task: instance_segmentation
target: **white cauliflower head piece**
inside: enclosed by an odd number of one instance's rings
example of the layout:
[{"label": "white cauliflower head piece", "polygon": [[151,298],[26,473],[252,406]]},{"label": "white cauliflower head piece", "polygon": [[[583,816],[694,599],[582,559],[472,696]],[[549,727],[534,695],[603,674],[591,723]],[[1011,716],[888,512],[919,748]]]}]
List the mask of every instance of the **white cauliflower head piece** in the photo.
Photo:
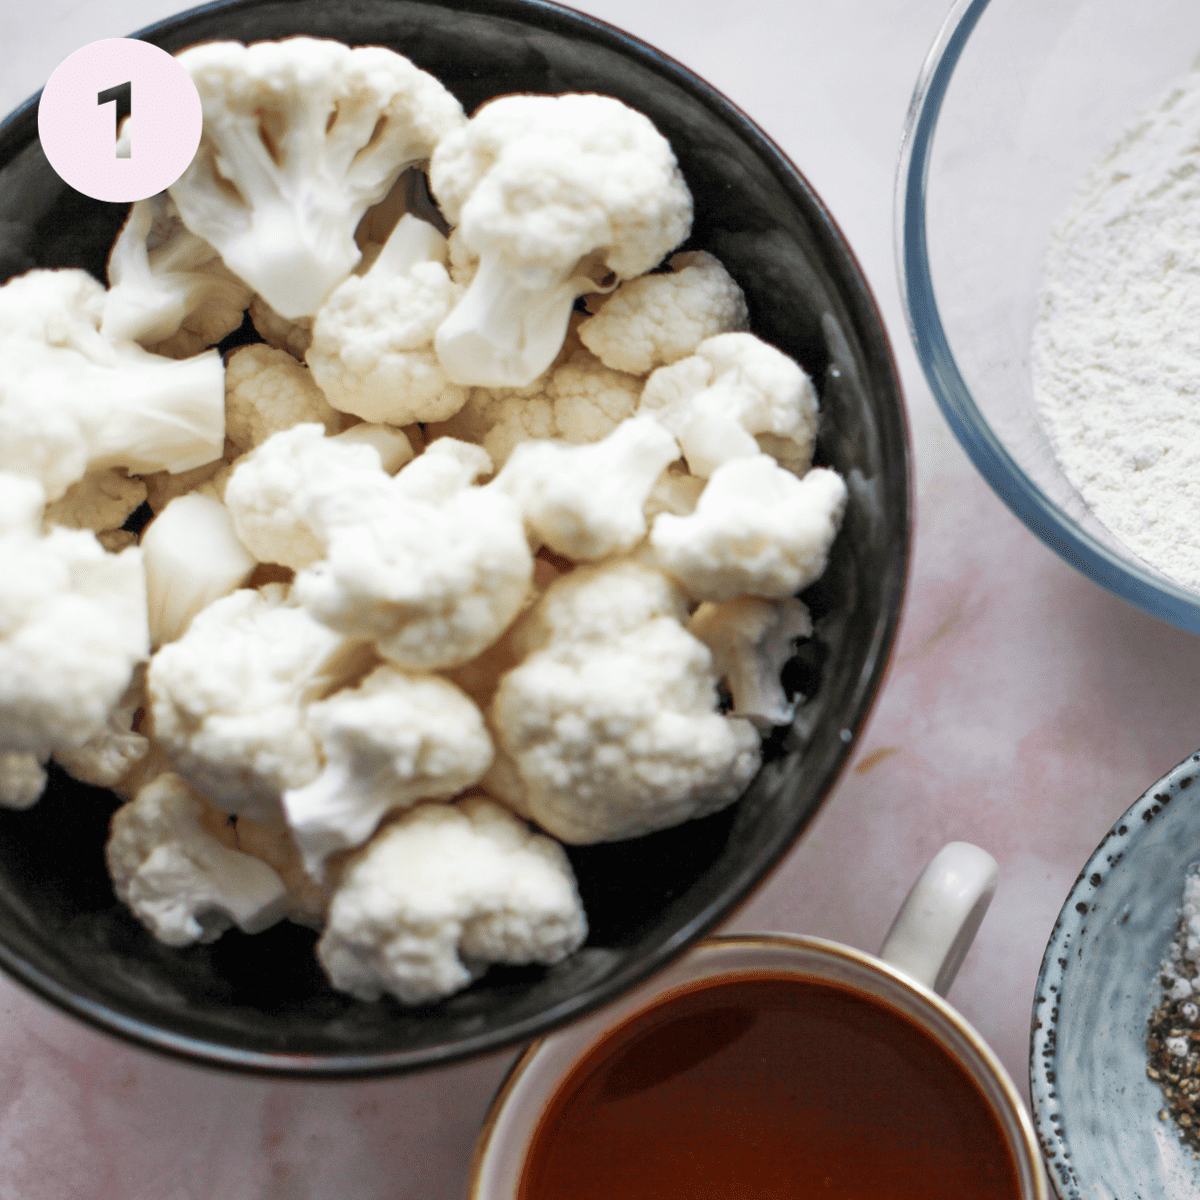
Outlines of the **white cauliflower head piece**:
[{"label": "white cauliflower head piece", "polygon": [[640,276],[624,283],[602,301],[595,312],[579,325],[579,340],[607,366],[642,376],[694,353],[702,341],[720,334],[748,329],[748,311],[742,289],[714,256],[702,250],[674,254],[669,261],[671,271]]},{"label": "white cauliflower head piece", "polygon": [[500,97],[482,106],[464,127],[442,140],[430,163],[431,188],[466,252],[479,261],[466,293],[437,332],[436,349],[452,380],[482,386],[524,386],[549,367],[562,346],[575,298],[649,271],[689,234],[693,202],[669,144],[647,117],[611,97],[568,94],[557,96],[517,95]]},{"label": "white cauliflower head piece", "polygon": [[318,423],[332,436],[342,429],[342,414],[332,407],[310,372],[285,351],[261,344],[253,344],[235,350],[227,359],[225,381],[226,436],[237,455],[245,454],[263,443],[273,434],[303,423]]},{"label": "white cauliflower head piece", "polygon": [[107,730],[110,712],[122,698],[138,664],[149,656],[144,574],[140,551],[134,547],[113,555],[105,552],[92,533],[56,527],[42,533],[43,490],[36,482],[0,472],[0,666],[0,751],[32,754],[40,763],[54,751],[75,749]]},{"label": "white cauliflower head piece", "polygon": [[366,275],[352,275],[336,288],[317,314],[306,359],[318,384],[335,407],[370,421],[399,425],[447,420],[466,402],[467,390],[450,381],[434,349],[434,335],[460,293],[446,270],[446,238],[429,223],[407,213],[401,219]]},{"label": "white cauliflower head piece", "polygon": [[432,428],[434,436],[447,435],[481,444],[487,451],[497,468],[502,467],[519,444],[532,440],[554,438],[578,445],[600,441],[636,412],[644,381],[637,376],[608,368],[586,349],[578,348],[536,381],[525,388],[472,388],[464,407],[444,424]]},{"label": "white cauliflower head piece", "polygon": [[249,934],[259,932],[280,920],[286,911],[287,894],[282,880],[267,864],[236,849],[233,832],[178,776],[165,773],[140,790],[135,798],[114,813],[105,857],[117,895],[160,941],[173,946],[212,941],[234,924]]},{"label": "white cauliflower head piece", "polygon": [[383,657],[408,670],[431,670],[467,662],[496,640],[522,608],[533,571],[533,561],[516,504],[500,492],[471,485],[471,479],[491,471],[490,459],[479,447],[442,437],[392,478],[354,488],[313,488],[308,497],[307,517],[328,549],[325,558],[303,569],[295,578],[295,595],[314,617],[349,637],[372,640]]},{"label": "white cauliflower head piece", "polygon": [[845,510],[847,493],[844,480],[829,468],[813,468],[800,480],[765,454],[731,460],[713,472],[693,511],[688,517],[665,512],[656,517],[650,533],[650,550],[654,563],[676,579],[695,600],[722,601],[745,595],[777,600],[796,593],[822,576]]},{"label": "white cauliflower head piece", "polygon": [[347,651],[344,639],[288,601],[287,588],[273,583],[257,591],[243,588],[210,604],[197,615],[181,638],[163,647],[151,661],[147,681],[156,738],[169,755],[175,770],[215,805],[228,812],[260,816],[276,812],[283,791],[309,783],[321,770],[320,750],[302,715],[306,700],[333,687]]},{"label": "white cauliflower head piece", "polygon": [[493,748],[481,714],[469,697],[449,681],[434,675],[409,675],[388,664],[375,669],[362,683],[309,706],[305,721],[319,743],[325,765],[320,775],[306,786],[284,793],[284,812],[309,874],[321,878],[325,858],[331,853],[366,842],[386,814],[423,800],[451,798],[478,781],[492,763]]},{"label": "white cauliflower head piece", "polygon": [[393,51],[376,45],[351,48],[334,40],[295,37],[276,42],[207,42],[182,51],[176,58],[188,71],[200,95],[204,121],[200,146],[190,166],[169,190],[187,227],[216,246],[226,264],[286,320],[315,315],[331,290],[349,275],[361,256],[353,234],[366,209],[383,198],[404,168],[429,158],[439,140],[464,122],[460,104],[436,79]]},{"label": "white cauliflower head piece", "polygon": [[793,597],[772,601],[745,596],[719,603],[702,603],[690,619],[688,630],[710,648],[717,673],[725,680],[733,700],[733,714],[750,718],[762,729],[791,722],[797,701],[787,699],[780,676],[793,651],[796,639],[811,637],[813,626],[807,606]]},{"label": "white cauliflower head piece", "polygon": [[327,924],[316,951],[334,987],[371,1002],[388,993],[405,1004],[431,1003],[465,987],[491,963],[555,963],[579,947],[586,937],[586,920],[570,866],[561,847],[547,837],[536,835],[498,804],[475,795],[453,804],[422,804],[385,827],[366,847],[349,861],[330,907]]},{"label": "white cauliflower head piece", "polygon": [[38,756],[27,751],[0,751],[0,807],[15,809],[25,809],[31,806],[41,797],[47,782],[46,772]]},{"label": "white cauliflower head piece", "polygon": [[105,289],[85,271],[76,269],[46,270],[36,269],[0,285],[0,348],[7,365],[0,379],[0,469],[39,479],[52,502],[88,472],[119,466],[135,473],[187,470],[220,457],[224,447],[224,368],[216,350],[178,361],[150,353],[132,341],[115,342],[100,334]]},{"label": "white cauliflower head piece", "polygon": [[490,486],[514,497],[522,514],[532,547],[545,546],[573,561],[597,559],[632,548],[648,530],[643,507],[660,473],[679,456],[679,448],[673,436],[651,417],[644,416],[626,420],[602,441],[582,447],[545,439],[521,444]]},{"label": "white cauliflower head piece", "polygon": [[646,382],[638,411],[652,413],[677,436],[692,475],[709,476],[722,462],[766,452],[798,476],[804,474],[811,462],[817,427],[817,397],[811,381],[796,361],[749,333],[736,332],[717,335],[702,342],[691,356],[655,370]]},{"label": "white cauliflower head piece", "polygon": [[304,423],[274,434],[237,462],[226,484],[224,496],[237,536],[257,561],[300,569],[326,556],[326,538],[314,527],[309,512],[309,494],[327,489],[344,497],[348,488],[353,496],[372,483],[382,487],[387,480],[378,450],[355,437],[345,440],[327,437],[321,424]]},{"label": "white cauliflower head piece", "polygon": [[759,737],[751,722],[717,713],[717,678],[708,649],[681,626],[682,603],[677,591],[659,573],[632,561],[618,559],[577,569],[551,586],[521,633],[533,651],[501,680],[488,714],[498,749],[497,764],[483,781],[484,788],[564,842],[585,843],[634,837],[717,811],[737,798],[759,768]]}]

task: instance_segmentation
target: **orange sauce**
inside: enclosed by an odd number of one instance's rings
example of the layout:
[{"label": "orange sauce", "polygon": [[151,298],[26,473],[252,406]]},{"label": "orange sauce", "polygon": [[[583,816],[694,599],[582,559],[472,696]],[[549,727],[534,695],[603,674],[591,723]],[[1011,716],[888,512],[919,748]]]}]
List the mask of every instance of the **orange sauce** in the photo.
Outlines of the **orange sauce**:
[{"label": "orange sauce", "polygon": [[974,1081],[946,1050],[900,1013],[858,992],[824,984],[761,975],[699,984],[638,1015],[609,1034],[569,1075],[552,1099],[534,1134],[518,1192],[518,1200],[934,1200],[1020,1200],[1017,1170],[998,1119]]}]

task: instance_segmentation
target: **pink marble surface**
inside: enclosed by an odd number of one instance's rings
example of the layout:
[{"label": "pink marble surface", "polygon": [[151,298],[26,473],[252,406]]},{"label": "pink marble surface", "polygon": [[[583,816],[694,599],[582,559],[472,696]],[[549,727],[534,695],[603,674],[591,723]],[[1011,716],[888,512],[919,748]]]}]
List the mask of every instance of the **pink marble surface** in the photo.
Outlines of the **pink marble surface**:
[{"label": "pink marble surface", "polygon": [[[944,14],[945,0],[744,0],[739,3],[596,0],[576,5],[661,47],[721,88],[784,147],[835,213],[869,276],[888,324],[908,397],[916,464],[918,523],[908,601],[892,668],[851,766],[809,833],[728,927],[811,932],[875,950],[914,875],[944,840],[969,839],[992,851],[1002,865],[998,895],[950,996],[996,1050],[1022,1089],[1033,985],[1053,919],[1075,875],[1111,823],[1146,787],[1200,745],[1194,702],[1200,680],[1200,641],[1141,615],[1073,571],[1032,537],[978,478],[939,417],[913,357],[898,301],[891,245],[891,184],[904,113],[919,66]],[[206,1074],[145,1055],[76,1025],[0,977],[0,1200],[451,1200],[462,1195],[471,1144],[508,1055],[408,1080],[351,1085],[283,1085]],[[89,40],[126,33],[183,7],[171,0],[0,0],[6,74],[0,82],[0,111],[7,111],[36,88],[64,56]]]}]

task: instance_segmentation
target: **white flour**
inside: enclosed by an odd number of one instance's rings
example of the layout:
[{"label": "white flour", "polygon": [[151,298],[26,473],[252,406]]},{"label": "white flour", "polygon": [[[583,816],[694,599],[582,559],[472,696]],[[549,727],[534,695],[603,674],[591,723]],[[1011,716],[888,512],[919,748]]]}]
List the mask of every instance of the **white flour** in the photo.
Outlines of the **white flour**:
[{"label": "white flour", "polygon": [[1033,343],[1033,382],[1040,410],[1066,474],[1101,521],[1137,555],[1182,584],[1200,590],[1200,69],[1195,69],[1168,92],[1156,109],[1139,117],[1095,165],[1054,234],[1047,255]]}]

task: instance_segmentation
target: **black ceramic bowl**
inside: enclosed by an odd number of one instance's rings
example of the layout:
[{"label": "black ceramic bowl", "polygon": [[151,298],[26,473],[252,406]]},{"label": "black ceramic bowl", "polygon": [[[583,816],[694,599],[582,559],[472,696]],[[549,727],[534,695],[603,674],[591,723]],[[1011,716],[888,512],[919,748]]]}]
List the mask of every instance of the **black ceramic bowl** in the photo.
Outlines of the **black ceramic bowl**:
[{"label": "black ceramic bowl", "polygon": [[[0,967],[62,1009],[133,1043],[207,1065],[261,1074],[326,1078],[377,1075],[435,1066],[523,1041],[584,1014],[641,981],[728,915],[774,867],[816,813],[845,763],[881,680],[896,629],[906,573],[910,515],[908,446],[901,394],[884,327],[860,270],[831,218],[805,180],[766,137],[722,96],[673,61],[625,34],[566,9],[533,0],[235,0],[195,9],[137,34],[170,52],[209,39],[261,40],[303,34],[392,47],[438,77],[470,110],[504,92],[591,91],[613,95],[649,115],[673,145],[697,204],[690,247],[708,249],[724,262],[746,292],[754,331],[800,361],[818,384],[822,408],[817,460],[846,477],[849,508],[827,572],[804,596],[814,615],[815,635],[788,667],[784,681],[807,697],[793,725],[770,738],[762,770],[737,804],[719,814],[635,841],[569,849],[591,926],[587,945],[554,968],[494,968],[472,987],[436,1005],[409,1009],[392,1002],[364,1003],[330,989],[314,959],[312,933],[287,923],[252,938],[232,932],[210,945],[177,950],[161,945],[113,898],[101,852],[115,798],[54,773],[47,794],[31,810],[0,812]],[[93,201],[69,189],[50,169],[37,142],[36,97],[0,125],[0,228],[11,221],[0,257],[0,280],[31,267],[84,266],[102,281],[108,252],[127,207]]]}]

